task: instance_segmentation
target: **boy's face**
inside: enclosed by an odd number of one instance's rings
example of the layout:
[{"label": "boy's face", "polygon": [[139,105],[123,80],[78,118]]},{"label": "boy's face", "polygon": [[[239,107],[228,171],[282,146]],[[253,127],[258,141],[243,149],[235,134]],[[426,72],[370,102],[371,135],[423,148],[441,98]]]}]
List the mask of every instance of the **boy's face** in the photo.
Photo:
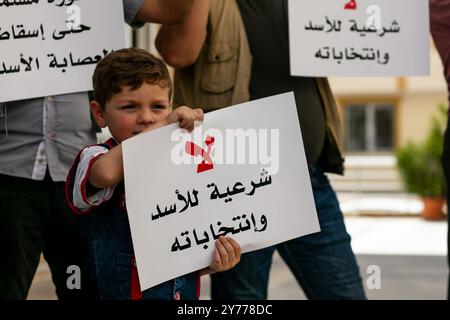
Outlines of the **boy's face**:
[{"label": "boy's face", "polygon": [[98,125],[103,128],[107,126],[115,139],[119,143],[139,133],[145,129],[164,119],[170,112],[169,88],[160,88],[160,85],[150,84],[144,82],[142,86],[135,90],[131,91],[129,87],[124,87],[120,93],[114,95],[106,104],[102,110],[99,104],[94,100],[91,104],[91,109]]}]

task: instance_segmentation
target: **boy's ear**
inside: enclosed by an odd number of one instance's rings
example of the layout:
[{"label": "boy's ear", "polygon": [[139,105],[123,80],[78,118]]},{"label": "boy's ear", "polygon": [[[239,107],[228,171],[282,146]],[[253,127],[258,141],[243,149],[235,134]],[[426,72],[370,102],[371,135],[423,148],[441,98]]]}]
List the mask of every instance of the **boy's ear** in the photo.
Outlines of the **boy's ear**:
[{"label": "boy's ear", "polygon": [[106,120],[104,118],[104,112],[102,108],[98,102],[94,100],[95,101],[91,101],[90,105],[90,109],[92,113],[95,120],[99,127],[104,128],[107,126]]}]

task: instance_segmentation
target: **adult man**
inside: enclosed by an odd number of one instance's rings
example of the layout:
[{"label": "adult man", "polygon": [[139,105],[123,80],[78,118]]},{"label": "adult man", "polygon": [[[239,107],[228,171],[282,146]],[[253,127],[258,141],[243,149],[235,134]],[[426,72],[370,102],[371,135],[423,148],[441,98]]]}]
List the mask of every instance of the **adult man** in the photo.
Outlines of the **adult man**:
[{"label": "adult man", "polygon": [[350,245],[350,237],[347,233],[335,193],[323,171],[343,174],[343,160],[340,145],[340,121],[337,108],[326,79],[320,79],[290,76],[287,4],[287,0],[216,0],[212,1],[202,0],[192,7],[184,22],[177,26],[163,26],[157,38],[157,47],[168,63],[182,69],[176,70],[174,103],[178,105],[186,104],[201,107],[206,106],[209,111],[247,100],[252,100],[294,90],[317,211],[322,232],[291,240],[268,248],[241,255],[240,262],[234,269],[212,277],[212,299],[266,299],[269,273],[274,249],[279,252],[310,299],[365,299],[358,267]]},{"label": "adult man", "polygon": [[[42,251],[50,267],[58,298],[63,299],[95,298],[95,290],[91,288],[86,266],[87,252],[81,237],[77,222],[65,203],[64,190],[64,182],[71,164],[81,146],[92,144],[96,142],[89,111],[88,93],[72,93],[61,95],[4,103],[0,103],[0,244],[2,259],[0,265],[0,299],[25,299],[40,259]],[[148,21],[163,23],[176,23],[182,21],[184,15],[192,4],[193,0],[123,0],[126,22],[133,26],[139,26]],[[66,284],[68,278],[77,268],[81,267],[81,290],[71,289]]]},{"label": "adult man", "polygon": [[[450,0],[430,0],[430,21],[431,31],[434,42],[442,60],[444,68],[444,75],[448,86],[449,102],[450,100]],[[450,127],[450,116],[449,118],[444,138],[443,164],[447,189],[450,188]],[[448,248],[450,248],[450,234],[449,231],[447,237]],[[450,278],[449,276],[448,287],[448,297],[450,294]],[[450,200],[447,195],[447,208],[450,208]],[[448,254],[448,263],[450,266],[450,257]],[[449,219],[449,214],[447,214],[447,218]]]}]

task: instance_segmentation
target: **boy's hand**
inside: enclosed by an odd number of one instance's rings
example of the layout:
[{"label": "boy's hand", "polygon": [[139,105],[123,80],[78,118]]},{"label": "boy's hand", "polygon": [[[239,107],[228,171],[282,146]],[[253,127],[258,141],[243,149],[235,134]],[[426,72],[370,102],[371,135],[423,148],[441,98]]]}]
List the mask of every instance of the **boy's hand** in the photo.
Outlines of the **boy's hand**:
[{"label": "boy's hand", "polygon": [[204,115],[202,109],[192,109],[185,106],[181,106],[170,113],[166,118],[167,125],[173,123],[180,122],[180,128],[186,129],[190,132],[193,130],[195,121],[203,121]]},{"label": "boy's hand", "polygon": [[225,271],[230,269],[234,267],[240,260],[241,254],[241,249],[239,244],[233,239],[229,237],[227,238],[220,236],[218,240],[216,240],[216,246],[211,264],[206,268],[205,268],[200,271],[201,275],[210,274],[217,272]]}]

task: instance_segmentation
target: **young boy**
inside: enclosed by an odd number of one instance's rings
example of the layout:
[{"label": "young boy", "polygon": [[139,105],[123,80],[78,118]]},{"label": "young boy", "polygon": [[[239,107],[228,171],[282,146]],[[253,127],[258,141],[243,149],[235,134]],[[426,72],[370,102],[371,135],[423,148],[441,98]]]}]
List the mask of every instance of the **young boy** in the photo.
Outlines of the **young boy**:
[{"label": "young boy", "polygon": [[103,128],[107,125],[113,137],[103,144],[85,147],[77,156],[67,178],[66,185],[66,196],[72,210],[79,215],[83,231],[89,244],[91,264],[102,299],[198,299],[199,275],[231,269],[240,259],[240,247],[233,239],[221,237],[217,241],[213,259],[209,267],[158,285],[141,293],[138,278],[124,196],[123,169],[121,142],[131,137],[178,121],[181,128],[191,131],[196,120],[203,120],[203,112],[199,109],[193,110],[183,106],[171,112],[171,102],[172,86],[167,68],[163,61],[141,49],[131,48],[113,52],[100,61],[94,72],[93,81],[95,101],[91,102],[90,108],[98,125]]}]

